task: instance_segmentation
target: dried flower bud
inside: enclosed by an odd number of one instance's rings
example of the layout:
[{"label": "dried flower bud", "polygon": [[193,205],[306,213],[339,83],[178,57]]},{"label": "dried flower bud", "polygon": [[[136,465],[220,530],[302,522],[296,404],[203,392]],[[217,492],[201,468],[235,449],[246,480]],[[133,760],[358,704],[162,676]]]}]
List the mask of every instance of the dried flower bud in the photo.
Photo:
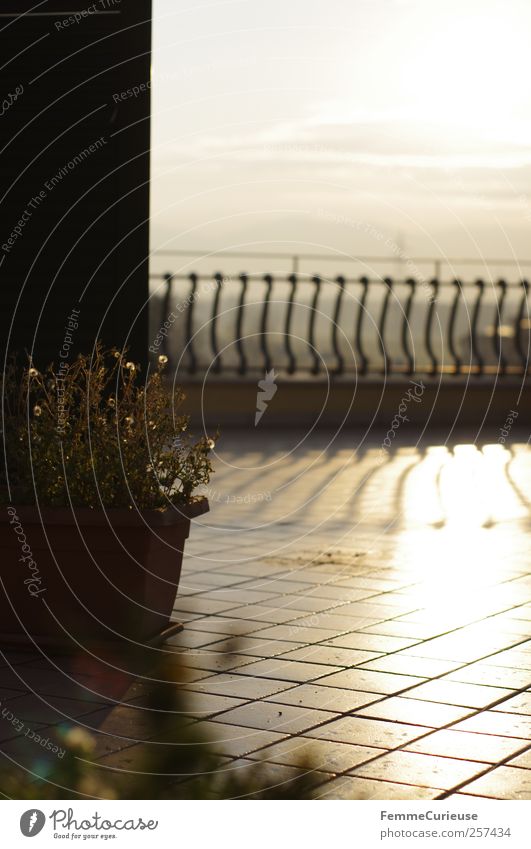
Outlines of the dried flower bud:
[{"label": "dried flower bud", "polygon": [[28,376],[31,378],[37,377],[39,373],[34,367],[30,368],[28,372]]},{"label": "dried flower bud", "polygon": [[161,354],[158,358],[158,361],[160,365],[166,365],[168,362],[168,357],[165,355]]},{"label": "dried flower bud", "polygon": [[38,405],[35,405],[35,406],[33,410],[34,415],[38,417],[41,416],[42,412],[42,408]]},{"label": "dried flower bud", "polygon": [[132,372],[134,372],[136,371],[136,367],[134,363],[130,361],[126,363],[125,368]]},{"label": "dried flower bud", "polygon": [[215,447],[215,441],[212,439],[208,439],[207,441],[207,445],[210,450],[213,450]]}]

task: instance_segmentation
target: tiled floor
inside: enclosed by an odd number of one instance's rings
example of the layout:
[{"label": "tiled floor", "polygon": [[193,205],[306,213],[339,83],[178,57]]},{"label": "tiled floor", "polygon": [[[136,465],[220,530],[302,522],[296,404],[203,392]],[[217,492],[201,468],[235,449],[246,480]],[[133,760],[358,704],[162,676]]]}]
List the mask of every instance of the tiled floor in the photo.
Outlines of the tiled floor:
[{"label": "tiled floor", "polygon": [[[262,432],[254,434],[227,433],[219,444],[220,455],[210,491],[211,513],[193,523],[175,613],[187,626],[166,648],[178,654],[187,672],[190,715],[226,758],[222,767],[252,775],[259,767],[272,786],[291,780],[300,761],[310,757],[316,798],[441,799],[456,794],[494,798],[531,798],[531,695],[525,692],[531,682],[530,561],[531,452],[520,437],[508,448],[492,443],[476,447],[456,438],[449,447],[433,436],[422,448],[400,448],[381,460],[376,437],[360,446],[360,435],[314,433],[297,446],[289,432]],[[90,664],[66,686],[60,670],[51,675],[23,654],[0,673],[0,700],[22,719],[48,727],[66,716],[97,730],[101,765],[130,769],[138,742],[146,739],[139,706],[147,684],[125,680],[114,698],[126,703],[101,713],[109,694],[91,679]],[[17,747],[17,733],[3,721],[0,726],[7,750]],[[46,694],[47,708],[21,694],[29,689]]]}]

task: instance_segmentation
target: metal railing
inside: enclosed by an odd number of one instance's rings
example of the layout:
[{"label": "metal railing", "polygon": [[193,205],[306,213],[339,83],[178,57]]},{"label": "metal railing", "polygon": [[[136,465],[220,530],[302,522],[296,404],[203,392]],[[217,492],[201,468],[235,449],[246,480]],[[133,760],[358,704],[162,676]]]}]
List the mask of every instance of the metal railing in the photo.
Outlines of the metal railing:
[{"label": "metal railing", "polygon": [[298,377],[334,379],[351,376],[401,375],[504,376],[529,374],[531,334],[527,281],[495,281],[427,280],[336,276],[332,278],[293,272],[287,274],[255,273],[224,277],[223,273],[193,274],[152,274],[155,304],[158,297],[160,311],[152,310],[152,354],[165,354],[182,379],[200,377],[206,374],[246,377],[274,370]]}]

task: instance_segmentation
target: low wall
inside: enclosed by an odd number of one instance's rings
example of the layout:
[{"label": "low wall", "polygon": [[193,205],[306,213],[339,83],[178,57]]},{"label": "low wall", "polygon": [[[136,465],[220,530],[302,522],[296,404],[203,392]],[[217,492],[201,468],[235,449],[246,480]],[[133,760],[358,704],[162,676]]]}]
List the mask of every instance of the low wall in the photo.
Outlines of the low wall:
[{"label": "low wall", "polygon": [[[270,400],[266,400],[271,392],[262,393],[257,383],[247,380],[212,378],[205,382],[188,382],[182,386],[187,396],[183,409],[189,413],[196,428],[204,425],[210,430],[225,426],[268,428],[272,427],[373,426],[388,428],[396,415],[421,427],[465,426],[478,430],[488,427],[502,428],[512,411],[518,412],[518,426],[526,426],[531,420],[531,395],[528,384],[521,379],[504,378],[496,381],[492,379],[447,377],[388,380],[337,381],[329,385],[320,381],[293,379],[279,375],[276,380],[277,388]],[[260,419],[255,425],[258,399],[265,398]]]}]

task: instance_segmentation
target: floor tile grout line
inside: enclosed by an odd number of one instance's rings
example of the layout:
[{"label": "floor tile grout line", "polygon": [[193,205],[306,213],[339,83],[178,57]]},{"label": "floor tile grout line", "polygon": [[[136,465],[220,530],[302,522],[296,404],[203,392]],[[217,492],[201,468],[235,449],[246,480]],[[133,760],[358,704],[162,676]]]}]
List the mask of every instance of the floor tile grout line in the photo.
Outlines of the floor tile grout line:
[{"label": "floor tile grout line", "polygon": [[446,791],[437,798],[441,800],[445,799],[459,792],[464,787],[483,777],[498,768],[507,765],[510,761],[531,750],[531,743],[526,743],[521,749],[514,752],[502,759],[497,764],[491,764],[482,772],[456,785],[452,788]]},{"label": "floor tile grout line", "polygon": [[[301,597],[312,596],[321,587],[334,587],[347,590],[365,590],[369,593],[361,599],[349,600],[363,602],[393,593],[399,593],[421,584],[418,580],[402,583],[397,587],[387,589],[371,587],[342,587],[339,581],[346,580],[345,574],[335,573],[328,581],[324,580],[320,582],[307,581],[301,580],[308,585],[308,589],[301,593]],[[305,566],[295,572],[286,570],[271,575],[271,582],[285,580],[289,581],[294,574],[298,574],[304,570],[304,574],[311,573],[313,566],[308,570]],[[253,581],[259,580],[258,576],[246,576],[244,580],[236,582],[238,586]],[[351,575],[346,577],[362,577],[370,574],[371,568],[367,566],[361,567],[370,571],[355,576]],[[236,584],[230,584],[219,588],[221,593],[224,589],[232,589]],[[206,591],[201,589],[190,595],[194,597]],[[207,569],[197,574],[211,574],[212,570]],[[261,559],[259,557],[250,562],[261,563]],[[218,588],[213,587],[207,591],[215,593]],[[338,607],[351,602],[347,601],[339,602]],[[278,593],[280,598],[290,593]],[[257,592],[262,591],[254,587]],[[387,605],[391,607],[396,605]]]},{"label": "floor tile grout line", "polygon": [[[497,649],[495,652],[470,661],[465,662],[455,670],[438,675],[430,678],[424,677],[418,684],[414,684],[392,695],[397,696],[421,686],[429,682],[442,680],[448,675],[461,670],[473,665],[478,662],[482,662],[486,659],[499,653],[504,649]],[[338,667],[337,671],[326,673],[322,676],[314,679],[310,682],[303,682],[297,681],[291,682],[295,685],[302,683],[310,683],[316,686],[328,686],[325,684],[319,683],[327,678],[337,674],[341,671],[359,670],[360,665],[354,665],[350,667]],[[254,676],[246,676],[244,672],[238,672],[238,670],[244,670],[257,661],[255,657],[247,663],[238,666],[232,669],[228,668],[225,672],[234,675],[240,675],[243,677],[256,677]],[[382,672],[378,670],[362,670],[376,673],[377,674],[396,675],[401,675],[404,673],[388,672]],[[282,655],[278,655],[273,658],[260,658],[263,660],[271,660],[282,659]],[[273,680],[284,680],[265,675],[259,677]],[[205,681],[215,677],[220,672],[214,672],[209,678],[200,679]],[[527,638],[523,638],[521,642],[512,647],[516,647],[529,641]],[[390,694],[382,694],[380,701],[384,701]],[[392,652],[382,656],[389,657],[398,652]],[[350,690],[350,688],[338,686],[341,689]],[[417,677],[421,678],[421,676],[409,676],[412,677]],[[479,686],[491,686],[489,685],[476,685]],[[315,665],[326,665],[328,664],[317,664]],[[530,688],[528,683],[526,689]],[[188,667],[191,668],[201,668],[199,667]],[[297,661],[303,663],[306,661]],[[531,673],[530,675],[530,684],[531,682]],[[456,682],[459,683],[467,683],[465,682]]]},{"label": "floor tile grout line", "polygon": [[[323,587],[336,586],[341,579],[345,580],[343,575],[335,575],[329,580],[318,583],[305,581],[309,587],[305,594],[310,595],[312,588],[319,587]],[[258,576],[240,575],[241,580],[235,581],[222,587],[222,589],[231,589],[259,579]],[[287,570],[282,570],[270,576],[270,583],[276,580],[289,580],[289,576],[294,573]],[[210,567],[200,571],[196,570],[194,574],[200,575],[207,574],[218,574],[219,566],[217,570]],[[200,589],[195,592],[187,594],[194,597],[206,591],[204,589]],[[260,558],[252,558],[250,562],[258,563],[262,562]],[[214,587],[208,591],[216,592],[216,588]],[[407,584],[400,588],[406,588],[412,584]],[[261,590],[254,588],[257,591],[267,592],[267,590]],[[377,595],[380,591],[375,590],[374,595]],[[238,573],[232,573],[234,577]],[[281,593],[278,595],[284,595],[287,593]],[[267,576],[263,578],[267,581]]]},{"label": "floor tile grout line", "polygon": [[[406,746],[426,738],[439,731],[451,730],[454,725],[474,717],[515,696],[527,691],[530,687],[526,686],[518,691],[514,691],[510,696],[505,696],[481,708],[472,709],[470,713],[458,719],[437,728],[428,728],[426,732],[400,745],[390,749],[384,748],[382,752],[355,766],[360,766],[375,762],[391,752],[402,751]],[[317,723],[313,726],[310,726],[302,732],[298,732],[297,734],[289,735],[290,739],[297,739],[305,736],[308,731],[312,731],[318,728],[320,729],[337,721],[351,717],[368,720],[369,719],[375,720],[375,717],[370,717],[356,716],[355,711],[342,714],[332,719],[327,719],[321,723]],[[230,712],[230,709],[217,715],[216,722],[225,713]],[[392,720],[379,719],[382,722],[389,722],[390,725],[394,724]],[[252,700],[252,703],[260,703],[262,699]],[[395,696],[401,695],[405,690],[392,695]],[[337,775],[347,774],[348,770]],[[411,726],[419,728],[422,726],[416,726]],[[241,727],[235,724],[234,727]],[[461,760],[467,761],[466,758]],[[225,724],[233,724],[229,722]],[[379,700],[384,701],[385,699]]]},{"label": "floor tile grout line", "polygon": [[[431,728],[425,733],[396,747],[388,748],[382,747],[382,752],[372,756],[343,771],[335,773],[335,778],[352,776],[352,770],[375,762],[389,754],[396,752],[404,751],[404,748],[410,745],[428,737],[437,732],[447,730],[451,730],[452,726],[482,713],[490,708],[497,703],[493,702],[491,705],[471,711],[471,713],[438,728]],[[307,732],[323,727],[341,719],[349,718],[351,716],[357,716],[353,713],[346,713],[333,720],[327,720],[324,722],[308,728],[304,731],[289,736],[289,740],[294,740],[303,739],[307,745],[311,745],[312,740],[321,738],[306,737]],[[531,744],[526,743],[523,748],[512,753],[499,764],[493,765],[488,765],[489,768],[482,773],[477,773],[472,778],[467,779],[467,783],[473,781],[490,771],[490,766],[493,770],[497,766],[513,759],[521,754],[531,748]],[[268,744],[261,749],[257,750],[250,754],[255,754],[260,751],[267,755],[267,749],[277,745],[278,742]],[[467,758],[457,758],[457,760],[461,760],[466,763],[477,763]],[[520,693],[516,693],[497,701],[500,703]],[[377,719],[373,717],[358,717],[356,718],[367,719]],[[380,719],[379,721],[393,723],[393,721]],[[428,758],[433,756],[423,753],[412,753],[415,754],[424,754]],[[439,757],[449,758],[451,756],[441,755]],[[526,692],[528,688],[524,688],[521,692]],[[477,762],[479,767],[481,767],[481,762]],[[454,791],[444,791],[449,793]],[[334,741],[337,742],[346,742],[344,741]],[[411,785],[414,786],[423,786],[421,785]],[[374,779],[378,781],[381,779]]]},{"label": "floor tile grout line", "polygon": [[[368,595],[360,599],[350,600],[346,600],[342,602],[339,602],[335,605],[331,605],[331,607],[325,609],[338,609],[350,603],[370,603],[369,599],[376,599],[383,595],[385,595],[398,591],[396,589],[384,590],[376,590]],[[337,583],[331,582],[324,582],[321,584],[317,584],[309,583],[310,589],[301,593],[300,597],[304,598],[306,596],[314,597],[311,590],[317,587],[337,586]],[[281,593],[275,596],[276,599],[280,599],[291,593]],[[411,584],[407,584],[399,589],[406,589],[411,586],[416,586],[416,582]],[[205,591],[200,591],[192,597],[195,597]],[[285,605],[275,609],[285,609],[287,605]],[[222,588],[221,591],[224,589],[230,589],[232,585]],[[279,574],[278,580],[282,580],[282,578]],[[211,592],[215,592],[215,590],[208,590]],[[394,605],[387,605],[390,607],[394,607]],[[261,590],[254,590],[259,592]],[[337,577],[336,582],[339,580]],[[247,580],[243,583],[247,582]]]},{"label": "floor tile grout line", "polygon": [[[218,615],[227,618],[232,622],[236,620],[226,615],[241,607],[257,605],[256,601],[245,604],[236,604],[232,607],[228,608],[218,614],[207,614],[197,616],[198,620],[210,618],[208,617]],[[335,605],[331,605],[320,610],[318,615],[330,612],[349,603],[348,601]],[[278,598],[282,598],[291,593],[284,593],[269,599],[264,599],[264,606],[270,606],[269,603],[276,600]],[[316,612],[309,610],[311,611],[301,611],[301,615],[289,621],[296,621],[299,619],[304,618]],[[269,626],[274,625],[283,624],[285,623],[269,622],[264,619],[264,624]],[[276,608],[272,608],[272,610],[277,611],[288,609],[289,605],[287,606],[281,606]],[[175,606],[174,611],[177,616],[181,612],[185,613],[189,611],[181,611],[178,606]],[[381,620],[385,622],[389,620]],[[235,621],[240,621],[239,618]],[[195,598],[199,596],[192,596]]]},{"label": "floor tile grout line", "polygon": [[[470,713],[458,719],[437,728],[432,727],[428,727],[427,732],[414,740],[409,742],[415,742],[419,739],[441,730],[449,730],[454,725],[471,718],[493,708],[499,704],[502,704],[515,696],[528,691],[529,685],[518,690],[513,691],[510,695],[502,697],[490,703],[483,707],[474,708],[470,708]],[[395,720],[357,715],[356,711],[370,705],[366,705],[337,715],[334,719],[328,719],[309,727],[305,730],[313,730],[324,727],[339,720],[351,717],[361,719],[385,722],[391,724],[397,724]],[[390,698],[401,697],[404,692],[407,692],[407,689],[391,694],[384,694],[382,699],[377,699],[369,704],[371,705],[386,701]],[[250,699],[249,704],[257,704],[268,700],[267,698]],[[423,726],[417,726],[413,723],[404,723],[418,728]],[[231,708],[220,713],[226,713],[230,712]],[[320,710],[317,708],[309,708],[306,710]]]},{"label": "floor tile grout line", "polygon": [[[403,751],[408,746],[411,744],[427,738],[440,731],[452,730],[452,727],[464,721],[479,715],[491,709],[496,705],[502,703],[508,699],[527,691],[530,688],[527,686],[519,691],[511,694],[510,696],[504,697],[497,700],[482,708],[478,708],[471,711],[471,713],[465,716],[437,728],[430,728],[427,732],[420,735],[420,736],[389,750],[391,752]],[[384,754],[380,754],[371,758],[359,766],[364,765],[378,760],[385,756]],[[459,759],[457,760],[462,760],[468,762],[467,758]],[[442,755],[439,757],[448,757],[450,756]],[[511,756],[516,757],[517,753]],[[369,718],[367,717],[357,717],[360,718]],[[480,733],[478,732],[469,732],[472,733]],[[530,743],[525,746],[529,747]],[[387,720],[379,720],[383,722]],[[513,738],[517,740],[521,738]],[[510,755],[508,759],[512,758]],[[325,726],[327,723],[323,723]]]},{"label": "floor tile grout line", "polygon": [[[398,648],[392,651],[386,652],[376,652],[379,656],[372,660],[378,660],[382,658],[391,657],[402,652],[407,653],[408,649],[420,646],[440,637],[441,636],[445,636],[449,633],[458,633],[455,631],[412,642],[410,646]],[[327,641],[321,641],[317,643],[312,643],[304,642],[300,644],[293,643],[297,648],[292,648],[273,656],[280,658],[292,651],[304,648],[335,648],[329,645],[330,640]],[[213,641],[202,646],[194,647],[184,647],[181,653],[184,655],[188,653],[195,653],[197,648],[199,654],[204,649],[210,649],[214,646],[231,639],[230,635],[225,635]],[[517,647],[522,643],[518,642],[496,650],[495,654],[510,650]],[[269,642],[286,642],[285,640],[266,637],[267,638],[260,638],[265,641],[264,646]],[[250,663],[259,656],[262,660],[272,659],[266,654],[262,655],[249,655],[251,659]],[[468,661],[462,665],[465,666],[472,663],[480,662],[483,658],[479,658],[472,661]],[[251,635],[244,636],[245,639],[252,639],[254,634],[259,634],[261,631],[251,632]],[[353,647],[352,651],[372,651],[369,649],[354,649]],[[340,668],[353,668],[360,665],[356,664],[351,667],[337,667]],[[351,631],[353,635],[361,633],[358,631]],[[454,671],[458,671],[463,666],[458,666]],[[260,640],[259,636],[254,636],[254,639]],[[349,634],[341,634],[340,636],[349,636]],[[234,639],[237,643],[238,636],[235,636]],[[377,635],[367,634],[367,636],[379,636]],[[246,651],[242,651],[241,654],[246,655]],[[300,660],[302,663],[311,661]],[[391,672],[387,674],[401,674]],[[525,637],[524,642],[529,641]],[[522,636],[516,634],[513,636]],[[241,639],[243,635],[239,635]],[[374,671],[381,671],[379,670],[371,670]],[[384,637],[386,635],[380,635]],[[343,648],[339,646],[338,648]]]},{"label": "floor tile grout line", "polygon": [[[498,704],[502,704],[517,695],[528,690],[528,686],[514,691],[509,695],[505,696],[500,699],[493,702],[488,705],[473,711],[468,715],[445,726],[442,726],[437,729],[433,729],[409,742],[415,742],[429,736],[439,730],[447,730],[452,727],[452,725],[472,717],[492,708]],[[356,716],[356,709],[353,711],[330,720],[326,720],[322,723],[318,723],[314,726],[309,727],[306,731],[325,726],[330,723],[337,721],[337,719],[346,717],[347,716]],[[398,697],[403,695],[403,693],[413,690],[422,684],[416,684],[410,687],[392,694],[393,697]],[[221,711],[212,713],[197,721],[207,720],[212,717],[217,717],[227,712],[225,709]],[[263,698],[257,698],[259,699],[244,700],[244,705],[259,703],[267,700]],[[382,698],[370,703],[372,704],[377,704],[386,700],[391,694],[382,694]],[[382,757],[382,755],[378,755],[366,761],[369,763]],[[445,674],[438,676],[428,680],[438,680],[444,678]],[[398,747],[385,751],[399,751],[403,747]],[[459,668],[467,668],[465,667],[478,661],[473,661],[463,665],[464,666]],[[135,745],[140,742],[146,742],[142,741],[132,740],[131,745]],[[291,735],[291,739],[304,735],[302,733],[297,735]],[[497,651],[485,657],[495,656],[500,650]],[[295,687],[301,683],[299,682],[293,682]],[[528,639],[523,639],[522,643],[528,642]],[[362,717],[358,715],[358,718],[370,718],[368,717]],[[327,675],[322,677],[325,678],[329,676]],[[127,740],[132,738],[123,738]],[[384,673],[387,674],[395,674],[393,673]],[[337,673],[329,673],[329,675]],[[387,720],[379,720],[383,722]],[[215,675],[210,677],[216,677]]]},{"label": "floor tile grout line", "polygon": [[[449,636],[447,635],[452,634],[457,634],[459,631],[485,621],[489,619],[499,615],[503,613],[509,612],[510,610],[517,609],[528,604],[525,602],[520,605],[517,605],[490,615],[486,617],[481,617],[468,623],[449,630],[433,636],[419,640],[415,645],[420,645],[428,643],[441,637]],[[337,637],[345,637],[351,634],[356,634],[361,632],[357,629],[353,629],[350,631],[346,631],[338,633]],[[323,639],[314,643],[307,643],[304,645],[311,646],[319,646],[327,640]],[[203,617],[199,617],[199,619],[193,621],[200,621],[201,619],[205,619],[216,618],[216,615],[207,614]],[[375,623],[376,625],[382,623],[395,621],[398,617],[394,617],[389,619],[380,620],[380,622]],[[263,623],[267,626],[262,630],[266,630],[270,627],[278,627],[277,623]],[[398,649],[394,652],[387,653],[390,655],[398,653],[402,649]],[[521,643],[511,644],[512,649]],[[250,633],[256,634],[260,634],[260,630],[255,631]],[[496,652],[497,654],[505,649],[497,649]],[[290,621],[286,623],[282,623],[285,625],[289,625]],[[220,614],[220,618],[224,618],[222,614]],[[234,622],[234,620],[229,619],[230,622]],[[296,622],[298,619],[290,620]],[[526,642],[525,638],[522,642]],[[476,661],[472,661],[477,663],[477,658]],[[222,640],[216,641],[221,642]],[[302,616],[301,618],[306,618]],[[323,613],[326,611],[322,611]]]},{"label": "floor tile grout line", "polygon": [[[422,790],[433,790],[437,792],[438,788],[427,787],[423,785],[407,784],[399,784],[404,787],[410,787]],[[361,781],[365,780],[361,776],[357,776],[349,774],[341,773],[340,775],[336,775],[335,778],[350,778],[356,781]],[[313,790],[325,789],[331,782],[330,781],[326,781],[321,784],[316,786]],[[377,779],[378,784],[395,784],[399,783],[386,779]],[[359,801],[369,801],[374,800],[374,796],[372,796],[367,798],[359,799]],[[317,800],[324,797],[321,795],[314,798]],[[357,797],[353,797],[352,801],[358,801]],[[413,798],[407,801],[418,801],[417,799]]]},{"label": "floor tile grout line", "polygon": [[[309,589],[301,594],[302,598],[306,595],[310,596],[312,593],[312,588],[321,587],[336,586],[341,577],[334,576],[334,580],[326,581],[319,584],[309,583]],[[377,590],[362,599],[354,600],[364,602],[368,599],[377,598],[382,595],[397,591],[397,588],[390,590]],[[249,579],[247,576],[245,579],[234,584],[230,584],[221,588],[221,592],[225,589],[230,589],[243,584],[248,583]],[[352,600],[348,601],[340,602],[336,605],[331,605],[330,608],[325,608],[322,612],[326,610],[338,608],[352,602]],[[282,572],[276,576],[272,576],[272,580],[282,580],[282,576],[294,574],[289,572]],[[406,589],[412,586],[416,586],[418,582],[414,582],[410,584],[405,584],[400,587],[400,590]],[[199,596],[206,591],[198,589],[197,593],[188,595],[195,597]],[[290,593],[280,593],[273,598],[281,598]],[[216,588],[210,588],[208,592],[216,593]],[[203,571],[208,574],[213,570],[207,570]],[[259,592],[261,590],[254,590]],[[260,562],[259,560],[254,562]]]}]

